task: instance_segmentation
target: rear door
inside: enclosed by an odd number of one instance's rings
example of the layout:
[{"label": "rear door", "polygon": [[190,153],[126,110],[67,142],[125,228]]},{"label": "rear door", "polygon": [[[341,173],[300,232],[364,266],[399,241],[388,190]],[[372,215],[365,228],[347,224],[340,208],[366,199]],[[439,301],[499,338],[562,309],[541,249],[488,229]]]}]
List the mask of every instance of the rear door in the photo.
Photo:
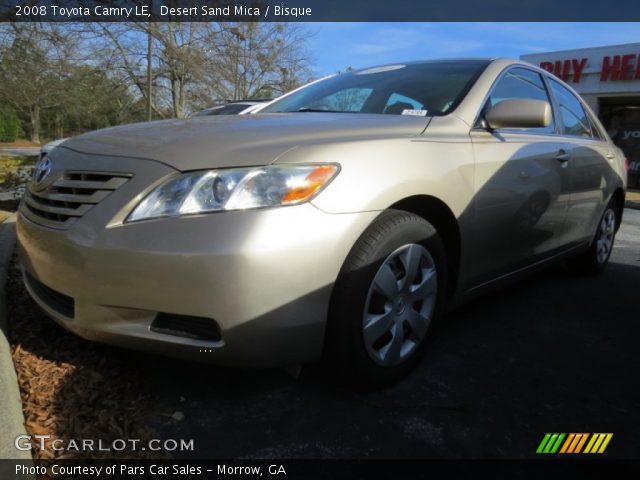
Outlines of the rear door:
[{"label": "rear door", "polygon": [[[473,281],[477,284],[526,266],[552,254],[560,246],[559,237],[563,230],[568,203],[569,180],[566,165],[571,153],[571,144],[565,143],[557,133],[555,120],[549,127],[530,129],[508,129],[489,130],[482,126],[482,114],[476,127],[471,132],[476,162],[474,203],[475,233],[473,248]],[[502,74],[496,82],[486,102],[483,112],[505,99],[535,99],[551,102],[547,87],[538,72],[522,67],[513,67]]]},{"label": "rear door", "polygon": [[615,158],[614,146],[607,139],[593,115],[573,92],[554,79],[548,77],[548,82],[555,104],[559,126],[564,139],[570,146],[570,159],[567,166],[567,171],[570,176],[570,196],[561,244],[569,246],[591,240],[606,203],[612,194],[616,179],[616,174],[611,165]]}]

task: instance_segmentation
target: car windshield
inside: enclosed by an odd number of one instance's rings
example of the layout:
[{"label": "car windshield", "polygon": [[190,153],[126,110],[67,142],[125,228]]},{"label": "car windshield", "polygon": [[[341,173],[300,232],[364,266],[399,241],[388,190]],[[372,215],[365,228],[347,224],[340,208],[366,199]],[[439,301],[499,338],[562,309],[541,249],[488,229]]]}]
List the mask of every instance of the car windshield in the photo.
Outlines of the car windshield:
[{"label": "car windshield", "polygon": [[304,112],[327,112],[441,116],[451,112],[460,102],[489,63],[484,60],[464,60],[462,61],[439,61],[393,65],[354,71],[336,75],[303,88],[260,110],[261,113]]}]

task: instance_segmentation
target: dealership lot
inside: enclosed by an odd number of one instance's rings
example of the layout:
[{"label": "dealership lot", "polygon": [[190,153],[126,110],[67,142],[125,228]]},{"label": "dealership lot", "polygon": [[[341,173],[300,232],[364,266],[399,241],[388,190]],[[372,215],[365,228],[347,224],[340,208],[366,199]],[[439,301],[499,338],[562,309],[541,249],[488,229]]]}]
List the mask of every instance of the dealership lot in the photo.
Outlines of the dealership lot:
[{"label": "dealership lot", "polygon": [[[281,370],[241,371],[147,355],[93,344],[66,333],[38,311],[28,299],[14,276],[8,304],[14,320],[28,319],[15,329],[13,341],[24,363],[20,380],[31,390],[27,418],[32,427],[64,439],[122,436],[122,428],[133,437],[150,426],[161,438],[194,440],[195,450],[170,452],[176,458],[399,457],[532,457],[545,432],[610,432],[614,434],[606,454],[611,457],[631,457],[637,454],[636,426],[640,421],[640,394],[637,386],[640,340],[638,291],[640,287],[640,211],[627,209],[609,267],[601,277],[574,277],[559,265],[452,311],[421,364],[406,381],[390,389],[372,393],[355,393],[339,388],[316,367],[306,368],[297,382]],[[31,383],[29,370],[40,371],[41,383]],[[67,412],[74,411],[75,421],[69,422]]]}]

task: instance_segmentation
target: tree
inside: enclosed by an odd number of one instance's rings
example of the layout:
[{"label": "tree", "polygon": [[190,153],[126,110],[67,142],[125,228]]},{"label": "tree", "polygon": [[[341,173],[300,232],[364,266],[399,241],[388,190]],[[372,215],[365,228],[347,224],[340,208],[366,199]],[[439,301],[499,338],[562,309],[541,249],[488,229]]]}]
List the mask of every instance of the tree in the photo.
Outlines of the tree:
[{"label": "tree", "polygon": [[295,24],[253,23],[234,22],[236,23],[164,22],[160,23],[112,24],[97,24],[93,27],[107,43],[102,42],[99,47],[104,63],[127,79],[145,99],[148,91],[146,76],[147,34],[151,35],[154,41],[153,74],[154,103],[156,114],[163,117],[167,109],[172,116],[183,117],[195,108],[200,108],[224,101],[278,95],[296,87],[309,78],[310,62],[305,46],[310,35],[305,28]]},{"label": "tree", "polygon": [[113,75],[110,70],[96,64],[95,59],[91,54],[91,43],[85,25],[61,24],[18,23],[3,27],[0,31],[0,102],[11,105],[26,120],[27,130],[32,141],[38,142],[42,138],[58,138],[94,129],[142,119],[136,96],[132,95],[129,83]]},{"label": "tree", "polygon": [[277,96],[296,87],[309,78],[310,62],[306,47],[310,34],[306,27],[296,24],[227,22],[67,23],[26,22],[0,24],[0,105],[11,105],[31,139],[37,142],[42,137],[60,137],[90,129],[144,119],[144,107],[150,90],[147,75],[147,37],[151,36],[153,45],[152,74],[154,117],[183,117],[195,110],[231,100]]},{"label": "tree", "polygon": [[11,105],[19,112],[27,116],[29,120],[29,131],[32,142],[40,142],[40,121],[42,110],[60,104],[64,92],[61,87],[64,76],[64,59],[68,54],[70,38],[60,34],[59,29],[50,27],[46,29],[37,23],[12,23],[8,28],[4,26],[0,48],[0,100]]},{"label": "tree", "polygon": [[13,108],[9,107],[0,107],[0,142],[12,142],[16,140],[20,133],[20,122]]},{"label": "tree", "polygon": [[64,82],[65,89],[69,94],[63,104],[47,110],[43,118],[46,134],[51,137],[60,138],[90,130],[141,120],[145,117],[140,104],[132,94],[127,84],[110,76],[102,69],[87,65],[69,66],[69,73]]},{"label": "tree", "polygon": [[114,72],[133,87],[139,95],[146,99],[149,91],[146,72],[147,62],[147,36],[151,35],[154,43],[152,63],[153,68],[152,77],[154,95],[152,108],[159,117],[169,116],[182,117],[189,113],[189,105],[192,99],[189,93],[197,79],[202,76],[202,69],[205,64],[205,39],[215,36],[215,23],[183,22],[161,22],[163,23],[107,24],[96,24],[92,27],[101,39],[95,50],[100,53],[104,67]]},{"label": "tree", "polygon": [[231,100],[276,96],[291,90],[310,78],[310,58],[305,46],[311,34],[301,25],[289,23],[258,23],[246,23],[224,24],[215,39],[210,39],[206,67],[200,86],[210,97]]}]

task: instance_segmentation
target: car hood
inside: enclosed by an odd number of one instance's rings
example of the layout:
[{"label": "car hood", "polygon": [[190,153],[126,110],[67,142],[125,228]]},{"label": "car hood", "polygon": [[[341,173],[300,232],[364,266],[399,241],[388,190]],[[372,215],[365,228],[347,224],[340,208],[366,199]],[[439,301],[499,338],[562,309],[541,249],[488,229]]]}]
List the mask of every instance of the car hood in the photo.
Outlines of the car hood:
[{"label": "car hood", "polygon": [[385,138],[411,137],[419,135],[429,123],[429,118],[393,115],[344,114],[299,112],[293,113],[199,117],[132,124],[90,132],[68,140],[60,147],[91,155],[119,156],[159,161],[180,170],[191,170],[208,168],[263,165],[274,162],[283,153],[295,147],[328,143],[362,141]]}]

